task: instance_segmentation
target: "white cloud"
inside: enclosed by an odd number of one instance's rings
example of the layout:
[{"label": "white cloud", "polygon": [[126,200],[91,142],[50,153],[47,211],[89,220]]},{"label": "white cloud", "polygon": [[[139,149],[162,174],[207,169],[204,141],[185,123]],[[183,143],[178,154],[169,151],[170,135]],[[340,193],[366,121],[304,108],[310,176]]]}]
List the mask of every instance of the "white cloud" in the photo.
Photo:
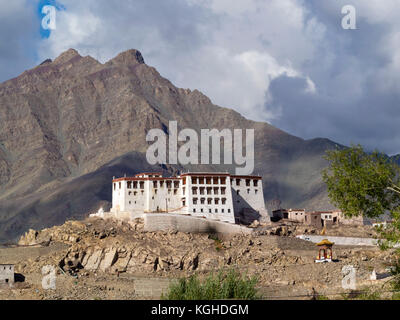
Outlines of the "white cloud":
[{"label": "white cloud", "polygon": [[[214,103],[235,109],[251,119],[267,120],[302,137],[327,136],[343,143],[360,142],[370,146],[380,138],[387,142],[381,142],[387,150],[400,149],[400,144],[392,148],[393,140],[383,132],[387,127],[383,119],[399,120],[400,116],[394,107],[400,87],[400,14],[398,10],[398,0],[354,0],[352,4],[356,7],[358,31],[341,29],[342,7],[349,1],[291,0],[162,0],[158,1],[138,0],[124,1],[123,5],[118,0],[61,0],[67,11],[58,11],[57,28],[49,38],[41,40],[38,63],[49,57],[53,58],[70,47],[76,48],[83,56],[89,54],[104,62],[126,49],[135,48],[141,51],[147,63],[157,68],[159,72],[179,87],[199,89],[211,98]],[[17,0],[9,5],[18,8],[26,1]],[[9,50],[0,44],[0,53],[5,57]],[[298,115],[303,115],[305,122],[313,124],[306,126],[297,119]],[[370,133],[364,128],[379,126],[379,130]],[[273,82],[275,91],[272,97],[271,88]],[[291,78],[295,82],[286,81],[285,76]],[[280,88],[283,83],[288,88]]]},{"label": "white cloud", "polygon": [[[68,10],[57,13],[57,28],[47,40],[43,41],[41,59],[46,58],[50,53],[53,58],[71,47],[78,49],[84,55],[89,54],[104,62],[114,56],[120,51],[133,47],[142,51],[146,62],[153,65],[166,77],[178,86],[201,90],[217,104],[233,108],[253,119],[270,120],[277,116],[265,110],[264,106],[270,81],[279,75],[302,76],[307,77],[310,91],[316,90],[311,79],[295,68],[312,54],[313,48],[312,41],[323,37],[323,30],[315,19],[307,23],[304,18],[305,10],[296,0],[274,0],[267,2],[255,0],[235,1],[193,0],[176,4],[177,8],[171,14],[187,14],[187,20],[176,16],[178,29],[173,29],[174,34],[164,34],[164,24],[172,22],[163,20],[158,16],[147,12],[150,8],[138,1],[136,6],[120,7],[108,5],[103,1],[96,1],[97,7],[90,1],[69,0],[65,4]],[[147,19],[136,18],[147,13]],[[109,16],[109,8],[113,8],[113,14]],[[278,32],[275,25],[279,25]],[[295,35],[294,39],[288,35]],[[163,19],[172,18],[167,16]]]}]

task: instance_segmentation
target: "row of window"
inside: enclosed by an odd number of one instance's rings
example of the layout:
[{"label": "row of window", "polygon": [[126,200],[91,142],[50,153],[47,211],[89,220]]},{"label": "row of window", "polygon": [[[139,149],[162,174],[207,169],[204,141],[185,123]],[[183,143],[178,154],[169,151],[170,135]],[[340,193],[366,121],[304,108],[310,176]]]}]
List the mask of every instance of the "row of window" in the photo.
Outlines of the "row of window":
[{"label": "row of window", "polygon": [[192,177],[192,184],[226,184],[226,178],[224,177],[218,178],[220,177]]},{"label": "row of window", "polygon": [[[201,208],[199,212],[202,213],[206,212],[207,210],[203,208]],[[214,209],[214,213],[219,213],[219,209]],[[208,209],[208,213],[213,213],[213,210],[212,209]],[[220,209],[221,211],[221,213],[225,213],[225,209]],[[194,207],[193,212],[194,213],[198,212],[197,211]],[[227,209],[227,212],[230,213],[231,213],[231,209]]]},{"label": "row of window", "polygon": [[[204,199],[206,198],[200,198],[200,204],[205,204],[207,199],[207,204],[211,205],[214,201],[214,204],[218,205],[221,201],[222,206],[226,204],[226,198],[218,199],[220,198],[210,198]],[[193,198],[193,204],[196,205],[198,204],[198,198]]]},{"label": "row of window", "polygon": [[[220,183],[218,182],[219,178],[192,178],[192,184],[204,184],[204,182],[207,184],[226,184],[226,178],[220,178]],[[168,180],[166,181],[160,180],[162,181],[153,181],[153,188],[161,188],[165,186],[165,184],[167,188],[179,188],[180,182],[178,181],[172,181]],[[144,189],[144,181],[127,181],[127,189]],[[241,180],[245,180],[245,185],[249,187],[251,186],[251,179],[232,179],[231,182],[232,185],[241,186]],[[253,186],[256,187],[258,186],[258,180],[254,178],[253,182]],[[118,182],[119,189],[123,188],[122,187],[122,183]],[[117,183],[114,183],[114,191],[117,187]]]},{"label": "row of window", "polygon": [[[216,177],[212,178],[210,177],[206,178],[196,177],[192,177],[192,184],[226,184],[226,179],[225,177],[221,178]],[[257,187],[259,182],[259,179],[246,179],[234,178],[230,180],[232,185],[240,186],[243,180],[245,184],[245,186],[251,186],[252,183],[254,185],[253,186]]]},{"label": "row of window", "polygon": [[164,181],[160,180],[162,181],[153,181],[153,188],[161,188],[165,186],[168,188],[172,188],[172,185],[175,188],[179,188],[180,184],[180,182],[178,181],[169,181],[171,180]]},{"label": "row of window", "polygon": [[[172,189],[174,190],[169,189],[168,192],[169,195],[174,194],[172,195],[177,195],[178,191],[178,189]],[[137,196],[139,192],[140,191],[129,191],[128,193],[129,197],[130,195]],[[144,190],[141,190],[140,193],[140,195],[144,196]],[[159,192],[156,190],[154,190],[154,193],[155,195]],[[154,196],[151,198],[154,199]]]},{"label": "row of window", "polygon": [[[251,193],[251,189],[247,189],[247,194],[250,194]],[[256,188],[254,191],[254,194],[258,194],[258,190]],[[236,190],[237,195],[240,195],[240,190]]]},{"label": "row of window", "polygon": [[195,195],[199,194],[202,195],[206,195],[204,194],[211,195],[219,195],[217,194],[225,195],[226,193],[226,188],[224,187],[221,188],[217,187],[204,187],[196,188],[198,187],[193,187],[192,190],[192,194]]},{"label": "row of window", "polygon": [[[243,179],[235,178],[237,179],[232,179],[231,182],[232,185],[241,186],[241,181],[244,180],[245,180],[245,186],[249,187],[250,185],[251,187],[251,179]],[[258,186],[258,181],[260,180],[256,179],[253,179],[253,186],[256,187]]]}]

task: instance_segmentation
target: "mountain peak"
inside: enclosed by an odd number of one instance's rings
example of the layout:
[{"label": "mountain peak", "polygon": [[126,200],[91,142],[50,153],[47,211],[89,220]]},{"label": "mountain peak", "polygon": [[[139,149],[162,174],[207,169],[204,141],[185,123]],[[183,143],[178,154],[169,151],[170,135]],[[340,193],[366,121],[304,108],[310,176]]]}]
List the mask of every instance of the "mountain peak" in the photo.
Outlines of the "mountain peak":
[{"label": "mountain peak", "polygon": [[77,50],[71,48],[59,55],[54,61],[56,64],[59,63],[63,63],[68,61],[76,57],[81,57],[81,56]]},{"label": "mountain peak", "polygon": [[134,49],[130,49],[119,54],[114,58],[109,61],[109,63],[116,64],[130,65],[131,64],[144,64],[145,62],[143,57],[140,51]]}]

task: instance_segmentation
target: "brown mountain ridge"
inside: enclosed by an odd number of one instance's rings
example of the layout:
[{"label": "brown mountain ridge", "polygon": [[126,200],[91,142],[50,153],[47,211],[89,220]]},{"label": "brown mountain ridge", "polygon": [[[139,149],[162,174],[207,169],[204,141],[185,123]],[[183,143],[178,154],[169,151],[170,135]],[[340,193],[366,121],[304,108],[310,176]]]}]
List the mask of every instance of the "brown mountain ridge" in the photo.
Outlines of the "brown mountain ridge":
[{"label": "brown mountain ridge", "polygon": [[283,206],[305,207],[309,209],[326,209],[331,207],[319,172],[326,164],[322,157],[326,150],[335,147],[335,143],[326,139],[305,140],[288,134],[266,123],[251,121],[232,110],[214,105],[210,99],[197,90],[176,88],[171,82],[160,75],[154,67],[147,66],[139,50],[128,50],[103,64],[89,56],[83,57],[75,50],[71,49],[62,54],[53,61],[49,60],[15,78],[0,84],[0,242],[14,239],[30,228],[38,229],[62,223],[69,218],[81,218],[102,206],[109,207],[111,199],[111,180],[113,176],[130,175],[141,171],[162,170],[171,175],[179,170],[206,171],[227,170],[232,172],[233,167],[217,166],[151,166],[147,163],[145,155],[148,145],[145,138],[149,129],[160,128],[167,132],[169,121],[177,120],[179,129],[190,128],[198,131],[204,128],[255,129],[255,173],[263,176],[265,201],[280,199]]}]

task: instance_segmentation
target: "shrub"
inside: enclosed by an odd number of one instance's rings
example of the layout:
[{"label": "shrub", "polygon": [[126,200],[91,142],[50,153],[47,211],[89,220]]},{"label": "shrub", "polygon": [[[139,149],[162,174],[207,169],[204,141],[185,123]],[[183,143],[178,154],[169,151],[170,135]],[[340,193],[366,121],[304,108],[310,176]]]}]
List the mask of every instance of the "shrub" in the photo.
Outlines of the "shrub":
[{"label": "shrub", "polygon": [[170,300],[206,300],[229,299],[256,300],[260,298],[255,287],[258,281],[256,277],[250,277],[241,274],[236,270],[231,269],[226,273],[222,271],[216,274],[210,274],[204,281],[200,281],[197,275],[193,275],[188,278],[182,278],[170,285],[167,294],[162,296],[163,299]]}]

